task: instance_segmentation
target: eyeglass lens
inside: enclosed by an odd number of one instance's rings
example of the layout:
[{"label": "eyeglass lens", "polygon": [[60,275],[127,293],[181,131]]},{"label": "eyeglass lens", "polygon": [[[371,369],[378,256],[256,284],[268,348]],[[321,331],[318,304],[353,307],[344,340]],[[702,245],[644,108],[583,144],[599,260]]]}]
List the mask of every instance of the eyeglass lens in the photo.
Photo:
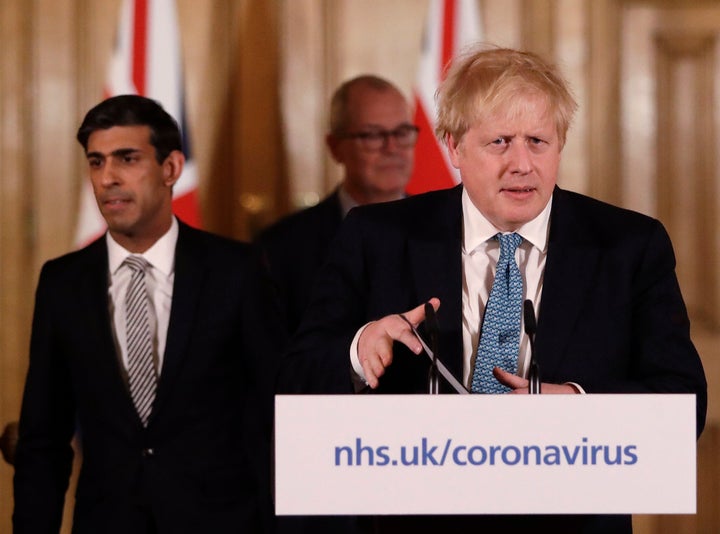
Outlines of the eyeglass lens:
[{"label": "eyeglass lens", "polygon": [[384,146],[391,136],[397,145],[404,147],[409,147],[414,145],[417,139],[418,131],[417,127],[410,125],[403,125],[393,130],[380,130],[361,132],[352,134],[348,134],[348,137],[359,139],[363,146],[370,149],[378,149]]}]

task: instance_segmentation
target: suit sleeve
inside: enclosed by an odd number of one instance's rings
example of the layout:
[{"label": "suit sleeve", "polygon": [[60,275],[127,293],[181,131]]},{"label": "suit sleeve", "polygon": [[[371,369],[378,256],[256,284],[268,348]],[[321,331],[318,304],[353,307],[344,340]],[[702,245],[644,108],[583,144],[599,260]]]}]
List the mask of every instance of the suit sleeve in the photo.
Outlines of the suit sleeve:
[{"label": "suit sleeve", "polygon": [[280,367],[277,388],[279,393],[324,394],[354,393],[349,349],[356,331],[366,322],[364,311],[367,289],[364,285],[364,259],[362,255],[362,231],[355,214],[351,213],[347,218],[330,250],[326,261],[318,275],[311,299],[298,330],[291,338]]},{"label": "suit sleeve", "polygon": [[707,405],[707,385],[701,360],[691,340],[689,319],[675,272],[675,257],[670,239],[662,225],[658,223],[650,238],[641,266],[642,276],[637,276],[640,281],[635,299],[635,327],[634,338],[637,344],[635,349],[639,355],[636,371],[644,376],[652,391],[663,393],[667,392],[696,393],[697,425],[697,436],[701,433],[705,424]]},{"label": "suit sleeve", "polygon": [[13,521],[15,534],[28,533],[56,533],[60,530],[65,493],[68,486],[73,456],[71,441],[74,431],[74,404],[67,362],[55,343],[55,310],[53,306],[53,286],[47,264],[42,271],[37,289],[32,329],[29,365],[22,404],[15,466],[14,487],[14,506]]},{"label": "suit sleeve", "polygon": [[618,316],[628,313],[627,330],[627,349],[628,356],[625,378],[613,380],[589,378],[580,382],[587,392],[614,393],[692,393],[696,395],[697,409],[697,436],[701,434],[705,423],[707,403],[707,385],[701,360],[691,340],[689,319],[675,272],[675,258],[670,238],[662,225],[654,220],[641,248],[639,258],[627,275],[627,286],[629,290],[629,311],[616,310]]}]

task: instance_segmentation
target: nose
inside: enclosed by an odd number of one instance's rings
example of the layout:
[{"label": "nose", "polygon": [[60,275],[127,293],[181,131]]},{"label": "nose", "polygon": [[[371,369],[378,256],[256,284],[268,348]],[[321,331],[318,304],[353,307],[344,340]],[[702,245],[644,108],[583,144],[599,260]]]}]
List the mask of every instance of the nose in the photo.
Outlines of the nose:
[{"label": "nose", "polygon": [[104,187],[110,187],[117,184],[119,181],[119,176],[111,158],[108,158],[100,168],[95,171],[97,174],[99,179],[99,183]]},{"label": "nose", "polygon": [[509,156],[510,154],[510,169],[512,173],[525,175],[532,171],[532,156],[526,143],[512,143],[510,149]]},{"label": "nose", "polygon": [[382,150],[388,152],[395,152],[401,148],[396,138],[393,134],[393,132],[384,132]]},{"label": "nose", "polygon": [[403,144],[396,136],[389,132],[384,136],[383,142],[382,151],[391,154],[399,155],[412,154],[412,146],[408,146]]}]

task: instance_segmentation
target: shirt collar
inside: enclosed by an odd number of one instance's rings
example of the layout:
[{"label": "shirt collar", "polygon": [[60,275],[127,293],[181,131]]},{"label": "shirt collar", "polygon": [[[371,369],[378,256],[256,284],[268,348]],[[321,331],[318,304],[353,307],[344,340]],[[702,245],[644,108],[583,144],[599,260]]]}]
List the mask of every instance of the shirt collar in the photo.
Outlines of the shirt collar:
[{"label": "shirt collar", "polygon": [[[146,251],[140,255],[144,258],[156,269],[166,276],[172,275],[174,269],[174,263],[175,249],[178,237],[179,230],[179,226],[175,217],[173,215],[170,229],[160,238]],[[112,238],[110,232],[106,232],[106,237],[109,259],[109,266],[110,272],[114,274],[124,261],[131,253],[125,249]]]},{"label": "shirt collar", "polygon": [[351,209],[359,205],[350,195],[342,184],[338,188],[338,196],[342,212],[343,219]]},{"label": "shirt collar", "polygon": [[[347,215],[350,210],[355,207],[361,205],[352,198],[345,187],[345,182],[342,182],[338,187],[338,196],[342,212],[343,218]],[[407,196],[404,192],[400,198],[406,198]]]},{"label": "shirt collar", "polygon": [[[465,188],[463,188],[462,195],[463,225],[463,246],[465,252],[470,252],[500,232],[473,204]],[[552,196],[538,216],[519,227],[516,231],[524,240],[529,242],[543,253],[546,253],[549,231],[549,223],[552,201]]]}]

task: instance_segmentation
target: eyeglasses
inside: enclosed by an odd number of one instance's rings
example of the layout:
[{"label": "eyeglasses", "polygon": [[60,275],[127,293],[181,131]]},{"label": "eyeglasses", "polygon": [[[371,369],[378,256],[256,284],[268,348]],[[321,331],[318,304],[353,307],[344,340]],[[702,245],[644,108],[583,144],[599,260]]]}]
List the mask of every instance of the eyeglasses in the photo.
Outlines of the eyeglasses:
[{"label": "eyeglasses", "polygon": [[394,140],[396,145],[402,148],[408,148],[414,146],[418,138],[419,128],[413,125],[404,124],[392,130],[370,130],[359,132],[351,132],[338,134],[337,137],[344,138],[357,139],[363,148],[370,150],[379,150],[386,146],[391,136]]}]

